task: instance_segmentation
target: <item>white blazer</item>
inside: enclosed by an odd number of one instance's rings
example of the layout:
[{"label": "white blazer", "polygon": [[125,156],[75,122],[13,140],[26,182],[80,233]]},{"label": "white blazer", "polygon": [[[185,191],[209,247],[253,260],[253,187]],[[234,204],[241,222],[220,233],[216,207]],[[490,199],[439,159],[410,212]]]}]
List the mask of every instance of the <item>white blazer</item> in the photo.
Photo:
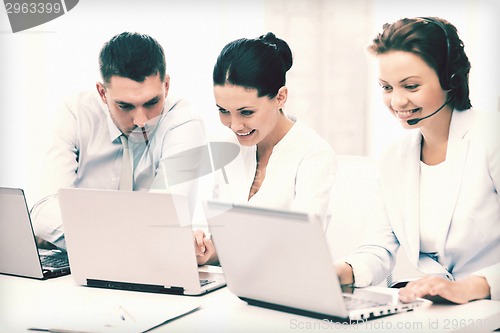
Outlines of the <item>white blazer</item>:
[{"label": "white blazer", "polygon": [[472,275],[484,276],[488,281],[493,299],[500,299],[500,113],[481,113],[472,110],[452,112],[446,159],[450,171],[444,180],[449,194],[442,198],[441,211],[435,215],[446,217],[435,222],[436,244],[440,264],[420,252],[419,218],[419,191],[421,142],[422,138],[420,131],[414,131],[390,148],[381,159],[379,174],[380,189],[377,221],[368,222],[368,231],[363,245],[347,260],[354,268],[356,285],[379,284],[394,268],[396,252],[401,245],[414,267],[426,274],[442,275],[452,280]]}]

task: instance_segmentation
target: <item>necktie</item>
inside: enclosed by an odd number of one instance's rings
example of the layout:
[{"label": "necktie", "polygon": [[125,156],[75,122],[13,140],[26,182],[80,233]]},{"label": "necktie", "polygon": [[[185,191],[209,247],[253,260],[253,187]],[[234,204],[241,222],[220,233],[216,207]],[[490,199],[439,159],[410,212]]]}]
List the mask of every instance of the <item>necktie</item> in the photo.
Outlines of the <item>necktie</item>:
[{"label": "necktie", "polygon": [[122,166],[119,189],[124,190],[133,191],[133,170],[131,162],[130,153],[128,145],[128,140],[125,135],[121,135],[120,137],[122,144],[123,149]]}]

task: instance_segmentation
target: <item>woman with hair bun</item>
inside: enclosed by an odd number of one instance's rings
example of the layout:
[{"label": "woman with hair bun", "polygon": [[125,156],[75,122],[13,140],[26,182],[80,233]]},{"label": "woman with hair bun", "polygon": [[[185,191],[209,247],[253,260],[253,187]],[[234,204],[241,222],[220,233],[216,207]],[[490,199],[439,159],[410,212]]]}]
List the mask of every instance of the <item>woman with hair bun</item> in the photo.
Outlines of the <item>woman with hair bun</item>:
[{"label": "woman with hair bun", "polygon": [[[330,192],[335,179],[336,157],[330,145],[313,130],[292,116],[285,113],[284,109],[288,94],[286,83],[286,74],[293,64],[292,53],[287,43],[270,32],[255,39],[238,39],[231,42],[223,48],[216,62],[213,72],[214,94],[221,122],[227,129],[231,140],[240,146],[240,157],[225,168],[226,179],[219,182],[214,192],[214,198],[238,204],[247,204],[268,208],[316,213],[327,216],[330,203]],[[197,237],[199,264],[216,261],[216,255],[210,240],[200,232]]]}]

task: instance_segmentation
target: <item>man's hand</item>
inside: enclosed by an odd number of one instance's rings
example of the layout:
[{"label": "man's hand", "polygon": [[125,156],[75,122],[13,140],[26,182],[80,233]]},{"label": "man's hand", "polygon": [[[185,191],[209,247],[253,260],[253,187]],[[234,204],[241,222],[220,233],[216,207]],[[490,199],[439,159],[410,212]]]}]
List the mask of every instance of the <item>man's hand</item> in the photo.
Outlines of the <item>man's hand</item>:
[{"label": "man's hand", "polygon": [[342,285],[350,285],[354,283],[354,279],[353,270],[351,266],[345,262],[335,262],[334,265],[339,281]]},{"label": "man's hand", "polygon": [[36,241],[38,248],[43,249],[51,250],[53,249],[57,249],[57,246],[52,243],[45,240],[37,236],[35,236]]}]

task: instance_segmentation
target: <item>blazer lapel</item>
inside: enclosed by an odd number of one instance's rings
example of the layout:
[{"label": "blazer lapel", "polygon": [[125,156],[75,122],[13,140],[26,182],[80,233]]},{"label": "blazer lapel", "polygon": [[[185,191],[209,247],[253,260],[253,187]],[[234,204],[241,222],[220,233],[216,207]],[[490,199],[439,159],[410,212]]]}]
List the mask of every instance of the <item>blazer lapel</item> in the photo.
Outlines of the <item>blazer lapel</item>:
[{"label": "blazer lapel", "polygon": [[445,188],[449,189],[448,193],[443,199],[442,209],[440,218],[442,222],[436,225],[436,236],[437,234],[436,244],[437,250],[444,254],[445,245],[453,215],[455,210],[463,179],[463,174],[468,151],[469,141],[466,137],[471,124],[471,120],[472,111],[454,111],[452,117],[447,149],[446,162],[449,173],[443,180]]}]

